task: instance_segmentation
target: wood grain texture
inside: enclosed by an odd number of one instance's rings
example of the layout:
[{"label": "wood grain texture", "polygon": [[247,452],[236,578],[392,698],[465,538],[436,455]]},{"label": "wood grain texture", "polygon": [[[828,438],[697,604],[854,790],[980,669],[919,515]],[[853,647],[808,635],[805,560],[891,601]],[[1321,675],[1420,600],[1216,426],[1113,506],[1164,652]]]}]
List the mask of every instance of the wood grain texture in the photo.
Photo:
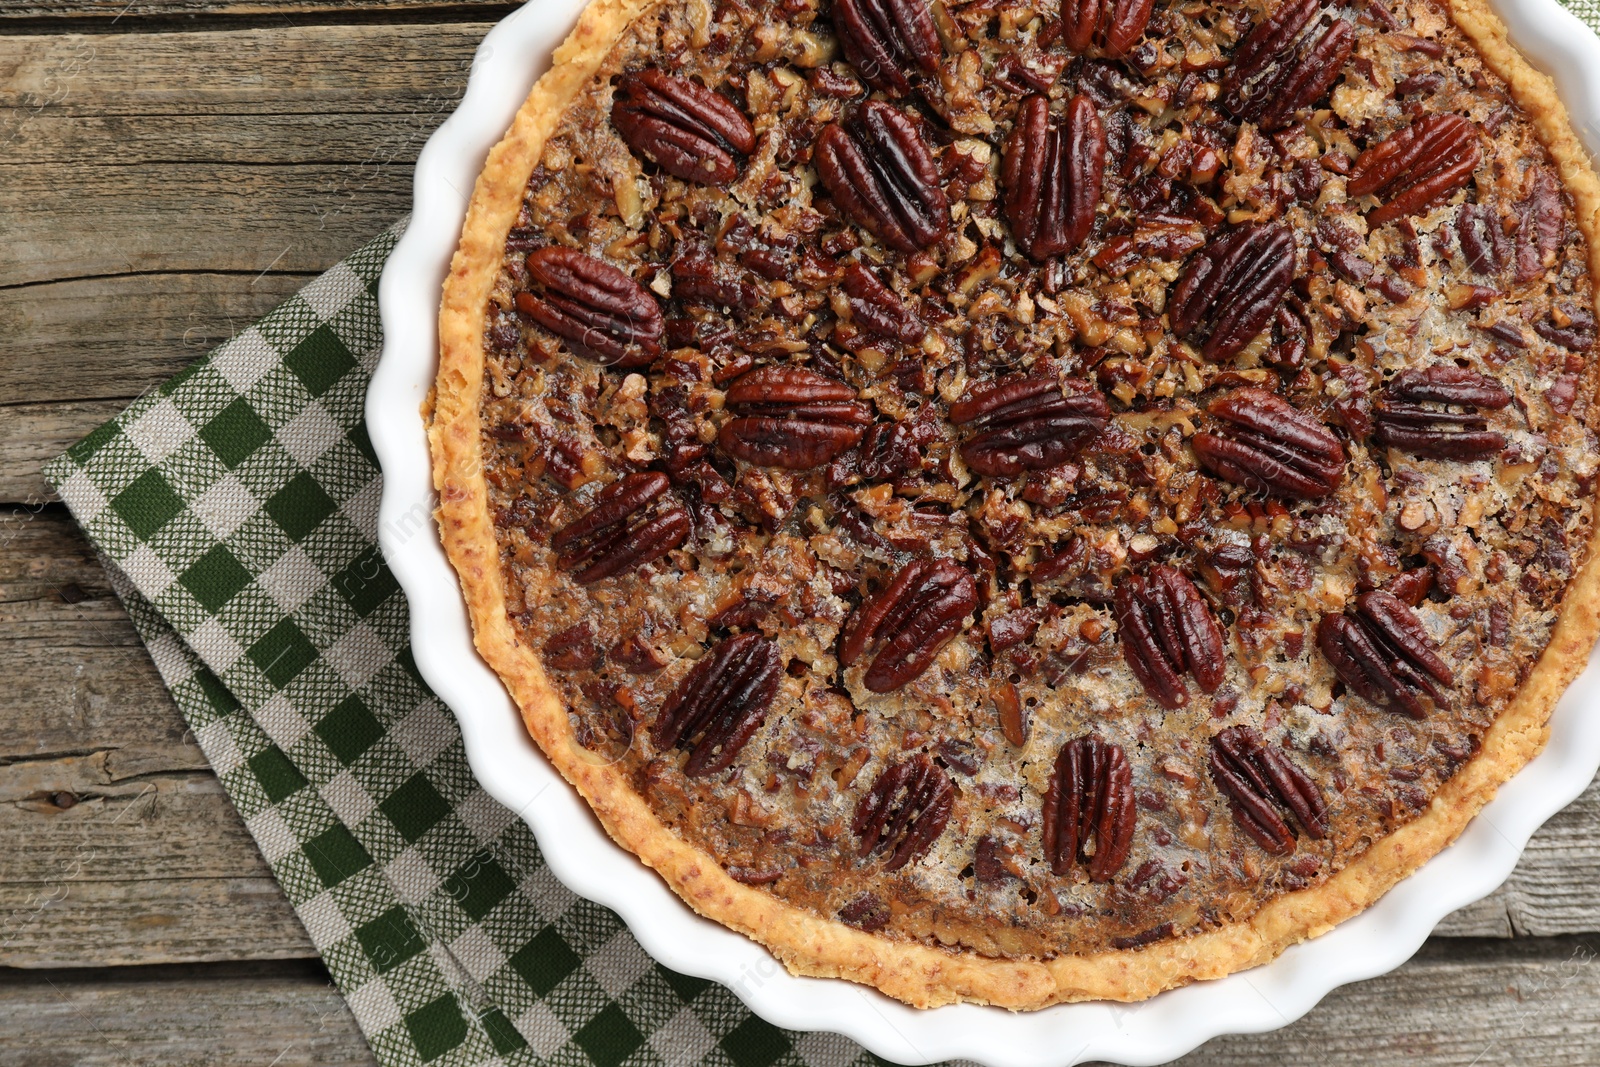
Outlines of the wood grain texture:
[{"label": "wood grain texture", "polygon": [[0,4],[0,24],[60,20],[68,24],[107,21],[130,29],[145,21],[214,16],[238,18],[261,17],[318,16],[345,19],[395,17],[412,19],[439,18],[464,15],[491,18],[514,9],[518,5],[510,0],[3,0]]},{"label": "wood grain texture", "polygon": [[[1220,1037],[1176,1062],[1183,1067],[1268,1067],[1312,1063],[1360,1064],[1364,1067],[1527,1067],[1592,1067],[1600,1034],[1600,940],[1554,939],[1525,946],[1515,942],[1432,945],[1391,975],[1336,990],[1299,1022],[1269,1034]],[[151,968],[117,972],[0,973],[0,1061],[15,1067],[163,1067],[174,1064],[242,1063],[368,1065],[372,1062],[347,1011],[318,968],[302,964]],[[839,1039],[810,1038],[816,1049],[843,1048]]]},{"label": "wood grain texture", "polygon": [[0,36],[0,215],[7,238],[0,246],[0,441],[4,446],[4,500],[38,499],[37,465],[46,444],[91,428],[99,412],[70,406],[90,400],[129,400],[236,333],[408,210],[411,166],[427,135],[455,106],[486,23],[465,25],[323,26],[190,33]]},{"label": "wood grain texture", "polygon": [[87,400],[0,405],[0,502],[33,507],[57,499],[53,490],[42,477],[43,466],[97,426],[117,414],[126,404],[121,400]]},{"label": "wood grain texture", "polygon": [[[0,435],[10,438],[5,428],[17,405],[27,405],[35,425],[51,411],[79,426],[71,405],[88,401],[112,401],[113,414],[134,397],[165,380],[199,356],[244,329],[315,276],[309,273],[231,274],[180,272],[65,280],[0,291],[0,395],[11,402],[0,409]],[[22,482],[25,472],[8,470],[4,477]],[[6,451],[8,469],[13,457]]]},{"label": "wood grain texture", "polygon": [[88,545],[60,505],[12,509],[0,519],[0,678],[0,802],[0,965],[37,967],[235,958],[243,945],[260,958],[315,956],[306,935],[165,689]]},{"label": "wood grain texture", "polygon": [[238,964],[197,969],[153,968],[125,972],[57,972],[44,975],[0,975],[0,1063],[16,1067],[190,1067],[223,1063],[279,1067],[371,1067],[376,1063],[345,1004],[319,964],[278,965]]},{"label": "wood grain texture", "polygon": [[[0,883],[0,967],[26,968],[145,965],[150,963],[224,961],[242,959],[316,959],[318,954],[275,880],[270,875],[204,879],[108,880],[56,879],[41,883]],[[11,1063],[0,1053],[0,1063]]]},{"label": "wood grain texture", "polygon": [[321,271],[409,210],[411,166],[427,135],[449,114],[465,85],[473,52],[489,26],[475,23],[449,26],[326,26],[223,32],[0,37],[0,140],[7,152],[6,181],[0,184],[0,216],[7,219],[8,240],[0,245],[0,287],[139,273]]}]

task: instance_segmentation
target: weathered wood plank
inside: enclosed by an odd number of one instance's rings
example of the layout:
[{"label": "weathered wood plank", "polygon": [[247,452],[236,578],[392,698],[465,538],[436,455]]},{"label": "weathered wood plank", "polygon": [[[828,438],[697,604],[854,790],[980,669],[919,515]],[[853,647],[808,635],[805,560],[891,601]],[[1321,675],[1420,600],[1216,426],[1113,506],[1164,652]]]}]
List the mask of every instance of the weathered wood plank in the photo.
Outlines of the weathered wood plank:
[{"label": "weathered wood plank", "polygon": [[454,105],[485,23],[451,26],[328,26],[221,32],[0,37],[0,145],[5,145],[0,205],[8,240],[0,244],[0,396],[15,407],[0,414],[5,500],[39,499],[37,464],[56,445],[93,427],[102,409],[38,407],[40,403],[127,399],[166,378],[199,354],[229,338],[410,208],[410,165],[426,137]]},{"label": "weathered wood plank", "polygon": [[42,476],[43,466],[97,426],[117,414],[126,405],[124,400],[88,400],[35,404],[0,405],[0,503],[19,504],[32,507],[57,498]]},{"label": "weathered wood plank", "polygon": [[[7,146],[6,180],[0,184],[0,216],[7,219],[7,241],[0,245],[0,286],[151,272],[321,271],[409,209],[412,162],[427,136],[449,114],[465,85],[471,57],[488,24],[335,26],[151,34],[59,35],[0,38],[0,143]],[[5,303],[34,299],[26,290],[2,293]]]},{"label": "weathered wood plank", "polygon": [[[10,241],[0,247],[0,284],[20,286],[3,291],[6,305],[34,302],[33,285],[57,280],[182,272],[225,271],[253,277],[273,271],[319,274],[410,210],[412,174],[405,164],[384,165],[351,191],[331,190],[326,168],[312,164],[273,166],[215,164],[149,165],[109,168],[85,163],[34,168],[23,167],[7,174],[0,215],[7,216]],[[120,204],[114,226],[105,216],[105,203]],[[85,186],[95,189],[94,199],[81,195]],[[33,212],[23,213],[21,204],[34,204]]]},{"label": "weathered wood plank", "polygon": [[[0,411],[0,443],[8,470],[5,478],[21,480],[30,476],[25,468],[8,469],[23,458],[10,452],[10,441],[25,442],[23,425],[52,426],[55,433],[92,429],[106,405],[77,406],[86,401],[115,401],[107,414],[114,414],[129,400],[165,380],[199,356],[242,331],[309,281],[313,274],[272,272],[262,275],[202,273],[115,276],[47,283],[0,291],[0,393],[14,402]],[[43,443],[26,446],[36,455]]]},{"label": "weathered wood plank", "polygon": [[[1177,1062],[1184,1067],[1277,1067],[1292,1063],[1357,1063],[1374,1067],[1481,1067],[1523,1065],[1590,1067],[1600,1035],[1600,940],[1561,939],[1530,943],[1431,943],[1418,957],[1390,975],[1336,990],[1302,1020],[1269,1034],[1220,1037]],[[65,1063],[130,1067],[215,1062],[221,1049],[244,1062],[287,1064],[371,1064],[349,1012],[318,968],[301,963],[0,974],[0,1062],[17,1067],[53,1067]],[[809,1038],[819,1052],[843,1044],[826,1038]]]},{"label": "weathered wood plank", "polygon": [[133,972],[56,972],[45,975],[0,975],[0,1061],[11,1067],[166,1067],[228,1063],[281,1067],[372,1067],[376,1063],[345,1004],[319,964],[304,964],[141,969]]},{"label": "weathered wood plank", "polygon": [[366,18],[388,16],[416,19],[467,14],[483,18],[492,18],[515,9],[519,5],[509,0],[6,0],[0,7],[0,28],[8,21],[59,19],[81,22],[110,21],[129,29],[137,27],[141,20],[187,18],[206,16],[328,16],[346,18]]},{"label": "weathered wood plank", "polygon": [[[174,962],[203,962],[245,959],[314,959],[318,955],[276,881],[268,875],[219,878],[179,878],[135,881],[62,878],[36,883],[0,883],[0,967],[26,968],[141,965]],[[12,1062],[0,1051],[0,1064]]]},{"label": "weathered wood plank", "polygon": [[232,817],[225,793],[197,750],[187,745],[152,745],[96,748],[86,753],[10,762],[0,768],[0,803],[10,812],[0,833],[0,851],[7,857],[0,883],[43,883],[70,871],[74,881],[205,880],[232,876],[271,877],[241,821]]},{"label": "weathered wood plank", "polygon": [[[472,54],[494,22],[435,24],[416,22],[394,25],[295,25],[292,20],[279,20],[270,28],[143,33],[13,35],[0,38],[0,108],[17,109],[12,121],[47,122],[54,116],[78,114],[183,121],[209,114],[228,114],[242,124],[252,116],[315,115],[314,101],[353,114],[395,114],[409,118],[413,107],[430,104],[445,106],[460,95]],[[168,135],[130,122],[122,132],[155,143]],[[370,144],[356,139],[336,158],[363,159]],[[72,131],[62,129],[68,145],[74,144]]]},{"label": "weathered wood plank", "polygon": [[1514,1065],[1592,1065],[1600,1042],[1600,968],[1595,962],[1600,943],[1592,939],[1561,939],[1549,941],[1452,944],[1448,941],[1430,942],[1418,957],[1390,975],[1338,989],[1298,1023],[1270,1034],[1219,1038],[1177,1062],[1185,1067],[1279,1067],[1284,1064],[1337,1063],[1415,1067]]},{"label": "weathered wood plank", "polygon": [[59,504],[35,510],[17,508],[0,521],[0,678],[0,792],[0,905],[0,966],[47,966],[235,958],[246,945],[251,955],[300,957],[315,954],[296,918],[174,706],[89,547]]}]

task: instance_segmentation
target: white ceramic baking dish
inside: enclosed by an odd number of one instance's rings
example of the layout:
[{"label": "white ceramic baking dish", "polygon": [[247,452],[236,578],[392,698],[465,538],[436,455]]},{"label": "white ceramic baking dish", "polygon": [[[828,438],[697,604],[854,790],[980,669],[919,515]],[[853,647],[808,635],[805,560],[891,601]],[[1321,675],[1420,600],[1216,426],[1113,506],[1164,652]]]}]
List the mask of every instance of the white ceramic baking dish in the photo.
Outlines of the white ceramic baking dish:
[{"label": "white ceramic baking dish", "polygon": [[[887,1059],[911,1065],[961,1057],[994,1067],[1062,1067],[1095,1058],[1136,1065],[1167,1062],[1219,1034],[1263,1032],[1290,1024],[1340,984],[1385,974],[1410,957],[1445,915],[1494,891],[1508,877],[1533,830],[1582,792],[1600,765],[1600,675],[1592,663],[1556,708],[1548,749],[1502,790],[1456,842],[1360,916],[1254,970],[1168,992],[1136,1005],[1079,1004],[1020,1014],[968,1005],[918,1011],[851,982],[792,977],[760,945],[694,914],[658,877],[613,842],[528,738],[505,689],[474,652],[461,592],[437,538],[429,461],[420,409],[435,374],[439,294],[481,163],[579,15],[585,0],[535,0],[502,21],[479,47],[464,100],[423,149],[416,168],[414,213],[379,285],[385,348],[366,404],[369,429],[385,475],[379,540],[410,603],[412,641],[418,669],[459,718],[471,766],[488,793],[529,822],[554,873],[575,892],[616,910],[648,952],[666,966],[728,985],[757,1014],[782,1028],[842,1033]],[[1553,75],[1580,134],[1592,152],[1600,145],[1600,40],[1555,0],[1496,0],[1515,42],[1535,65]]]}]

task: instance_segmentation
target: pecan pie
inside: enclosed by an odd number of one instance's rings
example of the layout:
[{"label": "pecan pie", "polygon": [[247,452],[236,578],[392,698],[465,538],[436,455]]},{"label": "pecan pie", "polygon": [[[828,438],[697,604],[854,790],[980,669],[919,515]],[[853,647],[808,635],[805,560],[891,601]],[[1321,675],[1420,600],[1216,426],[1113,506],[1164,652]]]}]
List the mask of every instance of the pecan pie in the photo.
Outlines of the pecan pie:
[{"label": "pecan pie", "polygon": [[1547,81],[1520,59],[1480,0],[595,0],[484,168],[446,288],[431,432],[444,542],[464,584],[480,650],[506,681],[533,736],[615,836],[702,913],[762,941],[795,972],[857,979],[919,1006],[968,999],[1024,1009],[1079,998],[1133,999],[1256,964],[1360,911],[1443,846],[1544,742],[1548,711],[1595,641],[1595,235],[1600,188]]}]

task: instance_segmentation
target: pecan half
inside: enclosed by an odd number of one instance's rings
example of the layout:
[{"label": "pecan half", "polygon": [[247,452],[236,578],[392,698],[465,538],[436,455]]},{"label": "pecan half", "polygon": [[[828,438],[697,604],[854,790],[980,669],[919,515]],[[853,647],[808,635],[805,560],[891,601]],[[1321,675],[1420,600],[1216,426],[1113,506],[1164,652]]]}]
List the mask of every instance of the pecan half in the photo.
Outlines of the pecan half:
[{"label": "pecan half", "polygon": [[1272,322],[1293,282],[1296,264],[1296,250],[1293,232],[1281,223],[1248,222],[1211,241],[1191,262],[1174,291],[1169,310],[1171,328],[1180,335],[1205,333],[1202,354],[1208,360],[1220,361],[1237,355]]},{"label": "pecan half", "polygon": [[1361,153],[1347,182],[1347,194],[1353,198],[1371,195],[1384,197],[1384,202],[1367,214],[1368,225],[1377,226],[1417,213],[1445,199],[1468,183],[1481,158],[1477,129],[1471,121],[1459,115],[1426,115]]},{"label": "pecan half", "polygon": [[821,181],[845,217],[868,230],[891,249],[909,254],[939,240],[949,229],[949,206],[931,152],[911,119],[899,108],[871,99],[860,106],[848,128],[835,122],[824,128],[817,141],[814,156]]},{"label": "pecan half", "polygon": [[1097,882],[1108,882],[1124,864],[1130,851],[1136,819],[1136,806],[1130,766],[1121,747],[1091,734],[1066,742],[1061,749],[1043,799],[1041,835],[1045,857],[1056,875],[1067,875],[1076,862],[1086,862],[1090,879]]},{"label": "pecan half", "polygon": [[1258,24],[1239,46],[1221,86],[1221,105],[1240,120],[1257,123],[1262,130],[1271,131],[1287,126],[1296,112],[1319,102],[1343,73],[1354,45],[1354,30],[1349,22],[1334,16],[1318,33],[1311,27],[1323,13],[1318,0],[1287,0],[1272,17]]},{"label": "pecan half", "polygon": [[1227,795],[1235,822],[1266,851],[1275,855],[1287,855],[1295,850],[1296,835],[1284,816],[1291,817],[1299,830],[1314,839],[1322,839],[1327,829],[1327,802],[1311,779],[1280,748],[1266,744],[1256,730],[1242,725],[1223,730],[1214,738],[1208,764],[1217,786]]},{"label": "pecan half", "polygon": [[1448,707],[1448,697],[1442,688],[1454,686],[1453,672],[1437,653],[1436,646],[1416,614],[1401,599],[1382,589],[1358,595],[1354,613],[1325,613],[1317,629],[1318,644],[1339,677],[1352,691],[1375,705],[1422,719],[1429,710],[1425,698],[1441,709]]},{"label": "pecan half", "polygon": [[1127,664],[1150,696],[1169,709],[1187,705],[1189,695],[1182,675],[1191,674],[1203,692],[1214,693],[1224,679],[1226,654],[1221,630],[1206,603],[1190,579],[1171,566],[1160,564],[1150,567],[1147,576],[1131,575],[1115,588],[1113,603]]},{"label": "pecan half", "polygon": [[905,565],[888,586],[855,609],[843,627],[839,658],[841,665],[849,668],[874,646],[878,649],[862,680],[869,691],[880,693],[896,690],[922,674],[945,645],[960,631],[964,619],[979,603],[976,583],[971,573],[952,560],[919,558]]},{"label": "pecan half", "polygon": [[527,256],[527,268],[541,293],[522,291],[515,295],[515,307],[544,327],[569,342],[577,353],[599,362],[629,368],[647,365],[660,353],[664,321],[659,305],[650,292],[622,270],[595,258],[567,248],[551,246],[534,251]]},{"label": "pecan half", "polygon": [[596,495],[592,508],[552,535],[551,547],[558,555],[556,566],[562,570],[575,570],[574,579],[584,585],[630,571],[661,557],[684,543],[692,527],[688,513],[670,492],[668,476],[658,471],[630,473],[607,486]]},{"label": "pecan half", "polygon": [[652,161],[668,173],[685,181],[724,186],[738,178],[741,158],[755,151],[755,130],[746,116],[728,99],[698,83],[651,68],[619,78],[611,113],[612,122],[630,149]]},{"label": "pecan half", "polygon": [[1227,481],[1271,494],[1312,500],[1330,494],[1342,481],[1346,459],[1339,439],[1320,422],[1267,389],[1251,386],[1236,389],[1210,402],[1207,410],[1223,422],[1214,432],[1199,432],[1191,441],[1201,465]]},{"label": "pecan half", "polygon": [[961,457],[975,472],[993,477],[1013,477],[1025,471],[1048,469],[1068,459],[1107,427],[1111,414],[1108,402],[1086,382],[1071,378],[1066,395],[1054,376],[1024,375],[1000,380],[951,405],[948,417],[957,426],[971,426],[974,430],[961,446]]},{"label": "pecan half", "polygon": [[1077,249],[1090,235],[1101,196],[1106,153],[1106,136],[1098,114],[1089,97],[1080,93],[1069,100],[1061,123],[1051,124],[1048,96],[1032,94],[1022,102],[1004,151],[1002,180],[1005,192],[1002,207],[1019,249],[1036,262]]},{"label": "pecan half", "polygon": [[851,824],[852,833],[860,838],[859,854],[864,857],[879,851],[890,852],[883,870],[894,871],[923,856],[946,828],[953,808],[955,790],[950,778],[925,755],[920,753],[910,759],[887,767],[857,804]]},{"label": "pecan half", "polygon": [[897,96],[905,95],[910,89],[909,71],[914,68],[930,74],[937,71],[942,52],[937,29],[928,0],[833,0],[832,18],[844,57],[872,87]]},{"label": "pecan half", "polygon": [[661,707],[651,731],[651,742],[660,753],[685,744],[692,748],[683,773],[692,778],[725,771],[763,722],[783,674],[782,659],[776,644],[755,631],[728,638],[709,651],[679,683]]},{"label": "pecan half", "polygon": [[777,365],[758,368],[740,377],[728,388],[724,407],[734,416],[721,426],[718,437],[722,449],[735,458],[752,464],[802,470],[824,465],[860,441],[871,421],[871,411],[850,385],[800,366]]},{"label": "pecan half", "polygon": [[1376,438],[1382,445],[1425,458],[1471,461],[1499,454],[1507,444],[1503,434],[1490,430],[1481,409],[1500,410],[1511,404],[1512,396],[1499,382],[1478,372],[1451,364],[1441,364],[1423,368],[1411,368],[1397,375],[1375,404]]},{"label": "pecan half", "polygon": [[1150,19],[1154,0],[1061,0],[1061,17],[1063,28],[1063,41],[1070,50],[1082,53],[1094,48],[1109,58],[1123,58],[1141,38]]},{"label": "pecan half", "polygon": [[916,345],[928,333],[928,326],[901,299],[882,282],[872,270],[858,263],[851,263],[845,270],[842,285],[853,322],[864,330],[906,345]]}]

